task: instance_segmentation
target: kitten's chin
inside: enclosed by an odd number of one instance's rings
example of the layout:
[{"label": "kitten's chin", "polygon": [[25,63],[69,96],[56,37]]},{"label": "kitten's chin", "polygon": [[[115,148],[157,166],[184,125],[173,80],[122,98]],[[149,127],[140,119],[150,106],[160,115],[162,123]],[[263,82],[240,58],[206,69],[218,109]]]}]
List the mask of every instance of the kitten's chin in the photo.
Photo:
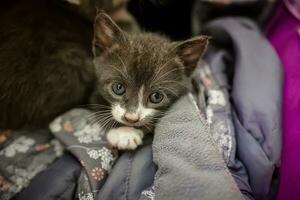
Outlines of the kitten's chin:
[{"label": "kitten's chin", "polygon": [[125,126],[134,127],[138,127],[138,128],[143,127],[147,124],[143,121],[141,121],[134,123],[129,123],[120,119],[118,119],[114,118],[114,120],[121,124]]},{"label": "kitten's chin", "polygon": [[140,127],[144,126],[144,123],[138,122],[134,123],[130,123],[123,121],[117,121],[120,123],[126,126],[135,127]]}]

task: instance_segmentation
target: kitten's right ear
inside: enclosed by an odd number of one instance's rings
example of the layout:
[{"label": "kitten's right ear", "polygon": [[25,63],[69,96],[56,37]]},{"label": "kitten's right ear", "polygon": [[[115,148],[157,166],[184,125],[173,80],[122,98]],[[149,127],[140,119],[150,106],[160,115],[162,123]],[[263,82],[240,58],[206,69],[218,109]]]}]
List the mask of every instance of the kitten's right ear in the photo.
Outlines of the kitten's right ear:
[{"label": "kitten's right ear", "polygon": [[208,45],[208,40],[211,38],[208,36],[201,35],[203,36],[198,36],[184,41],[176,44],[175,49],[176,53],[179,57],[183,63],[185,67],[185,72],[187,76],[190,76],[196,67],[198,61],[201,57],[202,55],[205,51]]},{"label": "kitten's right ear", "polygon": [[114,21],[108,15],[101,11],[97,11],[97,15],[94,22],[94,29],[93,48],[93,52],[94,56],[97,56],[109,48],[116,44],[120,45],[124,44],[127,40],[127,38],[126,33],[122,31]]}]

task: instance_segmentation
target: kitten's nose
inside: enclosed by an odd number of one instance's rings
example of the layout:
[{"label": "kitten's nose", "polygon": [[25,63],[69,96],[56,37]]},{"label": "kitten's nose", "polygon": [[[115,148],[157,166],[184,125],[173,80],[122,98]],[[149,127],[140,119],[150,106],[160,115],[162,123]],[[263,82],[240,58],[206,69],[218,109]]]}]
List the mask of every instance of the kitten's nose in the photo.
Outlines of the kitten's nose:
[{"label": "kitten's nose", "polygon": [[124,117],[127,122],[130,123],[135,123],[139,121],[139,115],[135,113],[125,113]]}]

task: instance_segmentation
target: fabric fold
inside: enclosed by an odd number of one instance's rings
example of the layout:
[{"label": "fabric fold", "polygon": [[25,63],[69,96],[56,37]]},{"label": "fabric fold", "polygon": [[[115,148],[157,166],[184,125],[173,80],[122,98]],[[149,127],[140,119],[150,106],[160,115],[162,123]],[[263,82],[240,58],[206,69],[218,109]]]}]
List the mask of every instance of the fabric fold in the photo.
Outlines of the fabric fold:
[{"label": "fabric fold", "polygon": [[212,199],[216,200],[220,199],[225,200],[243,199],[243,198],[229,172],[221,155],[218,151],[217,147],[211,135],[208,124],[198,111],[196,104],[193,100],[191,95],[186,95],[177,102],[170,110],[169,114],[162,118],[155,130],[155,134],[153,144],[153,159],[158,167],[154,183],[155,193],[155,199],[159,200],[162,199],[164,200],[201,199],[205,200]]},{"label": "fabric fold", "polygon": [[[272,177],[275,168],[279,166],[281,147],[281,117],[282,75],[281,64],[273,48],[255,24],[250,20],[246,18],[233,18],[228,17],[212,21],[205,26],[205,33],[212,36],[213,40],[212,44],[205,56],[204,59],[210,66],[213,74],[222,87],[227,88],[229,93],[232,105],[233,121],[235,128],[235,134],[237,147],[237,153],[231,161],[231,165],[228,166],[240,187],[245,183],[250,185],[252,191],[255,199],[268,199]],[[237,161],[241,161],[244,167],[239,166]]]}]

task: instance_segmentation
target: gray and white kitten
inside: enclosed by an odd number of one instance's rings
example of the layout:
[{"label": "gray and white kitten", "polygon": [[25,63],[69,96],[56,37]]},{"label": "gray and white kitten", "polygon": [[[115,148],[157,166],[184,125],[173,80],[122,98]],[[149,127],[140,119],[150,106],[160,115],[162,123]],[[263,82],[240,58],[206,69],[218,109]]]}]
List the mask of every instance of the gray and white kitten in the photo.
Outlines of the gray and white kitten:
[{"label": "gray and white kitten", "polygon": [[186,41],[178,42],[172,42],[160,35],[151,33],[128,34],[121,30],[108,15],[100,12],[95,19],[94,28],[93,53],[94,51],[94,63],[96,71],[97,83],[96,89],[92,98],[92,102],[98,105],[94,116],[99,121],[102,126],[107,127],[107,139],[111,145],[120,149],[133,149],[142,144],[142,140],[145,134],[152,131],[156,122],[178,98],[187,92],[187,88],[190,82],[189,77],[193,71],[197,62],[206,48],[208,43],[208,37],[204,36],[195,37]]}]

